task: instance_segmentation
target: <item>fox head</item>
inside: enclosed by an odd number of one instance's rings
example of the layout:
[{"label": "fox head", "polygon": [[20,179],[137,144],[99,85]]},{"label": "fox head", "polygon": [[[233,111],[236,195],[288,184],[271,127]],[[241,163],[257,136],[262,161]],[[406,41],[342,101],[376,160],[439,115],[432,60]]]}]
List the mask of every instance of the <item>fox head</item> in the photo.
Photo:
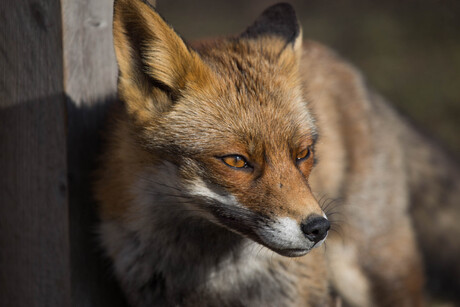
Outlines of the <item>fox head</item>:
[{"label": "fox head", "polygon": [[301,54],[301,32],[293,8],[287,4],[278,4],[269,8],[239,36],[204,43],[192,47],[184,42],[150,5],[140,0],[116,0],[114,12],[114,41],[119,70],[119,95],[125,106],[129,120],[140,146],[154,157],[155,165],[172,164],[183,194],[193,198],[207,219],[255,241],[283,255],[300,257],[323,242],[329,228],[329,222],[312,194],[308,181],[314,163],[316,134],[314,121],[303,98],[298,66]]}]

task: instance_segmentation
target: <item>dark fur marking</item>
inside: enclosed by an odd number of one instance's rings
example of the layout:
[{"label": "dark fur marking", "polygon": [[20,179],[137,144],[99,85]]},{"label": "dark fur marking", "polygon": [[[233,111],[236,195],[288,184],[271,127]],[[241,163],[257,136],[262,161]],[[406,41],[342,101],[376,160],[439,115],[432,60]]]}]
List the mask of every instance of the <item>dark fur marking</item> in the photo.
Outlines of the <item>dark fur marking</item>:
[{"label": "dark fur marking", "polygon": [[147,299],[148,300],[152,300],[150,299],[155,298],[158,304],[159,299],[160,300],[164,302],[165,302],[166,296],[165,298],[166,288],[166,282],[165,278],[162,273],[156,273],[153,274],[149,280],[143,285],[139,288],[139,291],[144,298],[151,297],[153,298]]},{"label": "dark fur marking", "polygon": [[246,29],[246,31],[241,34],[241,37],[246,38],[256,38],[265,35],[272,35],[279,36],[286,40],[287,43],[293,43],[300,33],[300,27],[293,7],[287,3],[279,3],[268,8],[259,16],[253,24]]}]

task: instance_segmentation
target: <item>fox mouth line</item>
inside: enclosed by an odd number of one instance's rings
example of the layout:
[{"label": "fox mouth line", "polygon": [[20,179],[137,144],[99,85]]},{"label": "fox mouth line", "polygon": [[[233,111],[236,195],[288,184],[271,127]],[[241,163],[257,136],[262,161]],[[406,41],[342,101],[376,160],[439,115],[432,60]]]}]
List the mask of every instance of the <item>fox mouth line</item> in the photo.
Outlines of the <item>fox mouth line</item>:
[{"label": "fox mouth line", "polygon": [[272,251],[280,255],[287,257],[300,257],[305,255],[311,251],[312,247],[300,248],[284,248],[280,246],[267,241],[262,239],[254,230],[249,227],[242,227],[243,223],[239,223],[232,219],[230,220],[221,217],[216,220],[219,220],[221,226],[223,226],[228,229],[260,244]]},{"label": "fox mouth line", "polygon": [[306,255],[311,249],[305,248],[307,249],[295,248],[280,249],[276,249],[270,248],[274,251],[284,256],[291,257],[298,257]]},{"label": "fox mouth line", "polygon": [[[300,257],[306,255],[315,245],[302,235],[300,227],[296,222],[290,219],[282,220],[274,220],[259,213],[257,214],[243,207],[232,205],[220,206],[220,199],[208,198],[206,202],[207,208],[213,217],[212,221],[227,229],[262,245],[280,255],[288,257]],[[271,224],[276,225],[280,227],[272,227]]]}]

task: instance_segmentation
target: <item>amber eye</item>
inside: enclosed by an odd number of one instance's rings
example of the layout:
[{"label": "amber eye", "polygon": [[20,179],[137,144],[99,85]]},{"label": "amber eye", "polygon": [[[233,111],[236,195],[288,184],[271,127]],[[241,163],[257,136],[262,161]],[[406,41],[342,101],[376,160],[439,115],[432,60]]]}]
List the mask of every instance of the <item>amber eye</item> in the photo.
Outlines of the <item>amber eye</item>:
[{"label": "amber eye", "polygon": [[245,158],[239,155],[230,155],[228,156],[222,157],[222,161],[226,164],[231,167],[238,168],[243,168],[248,167],[248,165]]},{"label": "amber eye", "polygon": [[300,162],[309,158],[311,154],[310,148],[306,148],[298,153],[296,157],[296,162]]}]

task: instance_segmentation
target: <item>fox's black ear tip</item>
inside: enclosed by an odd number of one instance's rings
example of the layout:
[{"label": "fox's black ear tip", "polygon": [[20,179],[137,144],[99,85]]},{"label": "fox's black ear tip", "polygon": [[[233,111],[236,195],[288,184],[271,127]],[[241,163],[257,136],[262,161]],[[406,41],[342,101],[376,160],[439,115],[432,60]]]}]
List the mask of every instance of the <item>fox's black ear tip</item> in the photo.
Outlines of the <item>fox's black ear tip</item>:
[{"label": "fox's black ear tip", "polygon": [[282,2],[273,5],[267,8],[263,13],[263,14],[271,11],[276,11],[281,13],[284,15],[290,15],[294,17],[296,16],[295,14],[295,10],[291,4],[286,2]]},{"label": "fox's black ear tip", "polygon": [[283,2],[271,6],[266,9],[262,13],[251,26],[247,28],[245,32],[240,36],[245,37],[254,38],[263,35],[275,35],[283,37],[288,43],[294,41],[300,33],[300,26],[298,22],[295,10],[291,4]]}]

